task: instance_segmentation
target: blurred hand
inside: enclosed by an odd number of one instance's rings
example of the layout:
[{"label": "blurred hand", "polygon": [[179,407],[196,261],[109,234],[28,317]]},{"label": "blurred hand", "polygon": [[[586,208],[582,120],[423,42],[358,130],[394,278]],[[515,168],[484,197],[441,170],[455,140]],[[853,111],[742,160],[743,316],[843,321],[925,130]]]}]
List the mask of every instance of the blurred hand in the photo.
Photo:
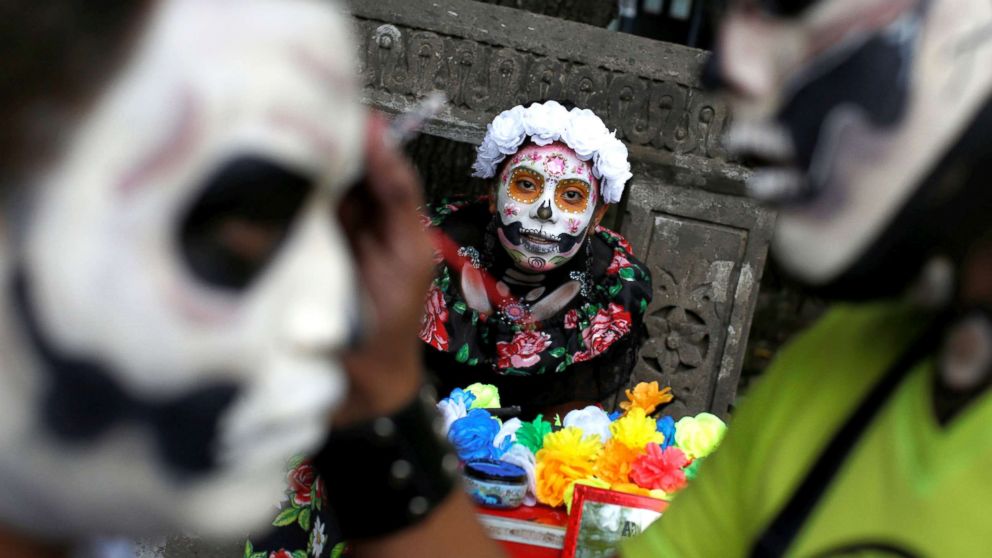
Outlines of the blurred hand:
[{"label": "blurred hand", "polygon": [[343,357],[350,384],[349,398],[334,418],[337,424],[345,424],[394,412],[412,399],[422,383],[421,348],[418,335],[426,292],[433,275],[430,239],[420,220],[419,208],[424,204],[421,184],[412,166],[398,150],[384,141],[386,120],[374,112],[370,118],[366,139],[366,175],[363,181],[346,196],[340,207],[340,219],[350,241],[359,274],[359,281],[372,306],[374,320],[362,344]]}]

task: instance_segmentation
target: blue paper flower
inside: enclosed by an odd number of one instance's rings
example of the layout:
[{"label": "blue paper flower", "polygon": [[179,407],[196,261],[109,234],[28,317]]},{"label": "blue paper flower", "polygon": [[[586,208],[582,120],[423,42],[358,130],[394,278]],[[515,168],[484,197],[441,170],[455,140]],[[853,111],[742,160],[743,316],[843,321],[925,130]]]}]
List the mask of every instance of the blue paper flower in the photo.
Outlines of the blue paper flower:
[{"label": "blue paper flower", "polygon": [[451,393],[448,398],[455,402],[463,402],[465,409],[470,409],[473,403],[476,399],[475,395],[469,391],[459,388],[455,388]]},{"label": "blue paper flower", "polygon": [[496,419],[492,418],[488,411],[481,409],[473,409],[465,416],[453,422],[447,436],[455,448],[460,459],[464,461],[479,459],[499,459],[512,444],[508,436],[504,441],[505,448],[495,448],[492,443],[500,429],[500,424]]},{"label": "blue paper flower", "polygon": [[622,412],[618,410],[609,414],[609,418],[611,422],[616,420],[622,416]]},{"label": "blue paper flower", "polygon": [[664,440],[661,445],[662,449],[672,446],[675,442],[676,424],[674,419],[670,415],[666,415],[657,420],[657,430],[664,435]]}]

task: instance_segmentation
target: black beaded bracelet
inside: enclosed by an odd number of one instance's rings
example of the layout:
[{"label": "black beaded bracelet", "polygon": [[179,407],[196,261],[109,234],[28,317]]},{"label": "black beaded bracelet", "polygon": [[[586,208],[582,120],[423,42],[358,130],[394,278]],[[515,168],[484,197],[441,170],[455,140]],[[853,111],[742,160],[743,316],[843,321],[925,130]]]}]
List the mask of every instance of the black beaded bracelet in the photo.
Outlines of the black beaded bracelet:
[{"label": "black beaded bracelet", "polygon": [[448,495],[456,483],[458,460],[447,440],[442,437],[443,421],[436,410],[429,394],[423,392],[410,403],[392,415],[331,432],[324,447],[315,458],[315,464],[325,483],[330,515],[345,540],[359,540],[383,536],[411,526],[426,518]]}]

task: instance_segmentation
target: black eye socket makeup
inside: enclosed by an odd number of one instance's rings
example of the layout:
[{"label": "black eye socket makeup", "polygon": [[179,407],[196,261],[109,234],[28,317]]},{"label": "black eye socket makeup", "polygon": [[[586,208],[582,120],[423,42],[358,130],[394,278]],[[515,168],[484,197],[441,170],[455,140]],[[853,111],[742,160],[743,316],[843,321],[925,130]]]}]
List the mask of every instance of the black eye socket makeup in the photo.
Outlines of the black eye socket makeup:
[{"label": "black eye socket makeup", "polygon": [[285,239],[302,206],[314,189],[311,178],[261,157],[243,156],[224,163],[211,177],[182,220],[179,231],[179,244],[183,256],[194,275],[212,286],[235,291],[247,288],[251,282],[270,262]]}]

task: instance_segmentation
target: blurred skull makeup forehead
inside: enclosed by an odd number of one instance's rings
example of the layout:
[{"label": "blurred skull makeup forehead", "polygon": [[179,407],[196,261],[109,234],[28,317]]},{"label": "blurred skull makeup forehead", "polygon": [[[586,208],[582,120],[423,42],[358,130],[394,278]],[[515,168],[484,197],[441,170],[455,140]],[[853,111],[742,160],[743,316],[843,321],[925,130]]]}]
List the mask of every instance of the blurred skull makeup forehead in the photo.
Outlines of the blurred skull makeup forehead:
[{"label": "blurred skull makeup forehead", "polygon": [[499,214],[498,236],[502,245],[518,267],[526,271],[540,272],[558,268],[573,257],[581,246],[594,215],[598,200],[598,180],[593,176],[591,163],[578,158],[574,151],[558,142],[543,146],[529,145],[519,150],[505,165],[498,184],[497,207]]},{"label": "blurred skull makeup forehead", "polygon": [[773,253],[786,270],[807,284],[856,298],[897,293],[941,241],[935,231],[958,224],[933,222],[940,212],[938,196],[929,194],[941,181],[943,161],[959,155],[970,130],[988,124],[983,116],[992,91],[992,46],[987,29],[992,28],[992,4],[984,0],[829,0],[798,2],[756,0],[738,3],[729,13],[704,78],[727,93],[736,120],[725,141],[729,149],[757,167],[747,183],[750,194],[780,208]]},{"label": "blurred skull makeup forehead", "polygon": [[3,257],[10,278],[2,291],[10,310],[0,326],[0,347],[5,355],[0,391],[0,522],[44,531],[47,537],[96,532],[148,533],[195,528],[206,536],[242,533],[266,518],[280,496],[285,463],[293,454],[313,450],[325,435],[328,413],[343,395],[343,377],[331,355],[344,345],[356,320],[356,283],[333,205],[360,168],[364,120],[347,54],[352,50],[345,19],[331,3],[314,0],[165,0],[156,5],[131,58],[82,121],[63,156],[34,185],[16,251]]}]

